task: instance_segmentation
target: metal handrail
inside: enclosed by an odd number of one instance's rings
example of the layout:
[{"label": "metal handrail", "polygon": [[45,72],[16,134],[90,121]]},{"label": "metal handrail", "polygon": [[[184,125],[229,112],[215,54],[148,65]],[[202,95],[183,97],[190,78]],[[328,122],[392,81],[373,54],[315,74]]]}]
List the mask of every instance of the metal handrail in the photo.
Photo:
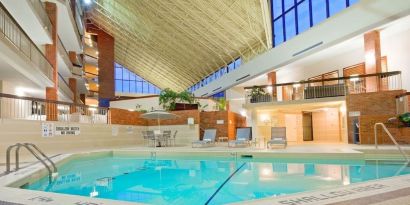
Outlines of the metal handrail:
[{"label": "metal handrail", "polygon": [[[50,158],[45,155],[36,145],[29,143],[17,143],[17,144],[10,146],[7,148],[6,159],[6,174],[10,173],[11,171],[10,158],[10,154],[14,147],[15,149],[16,147],[15,154],[15,171],[17,171],[20,169],[19,166],[19,158],[20,148],[23,147],[27,149],[33,156],[45,166],[48,171],[49,175],[49,182],[51,183],[53,179],[53,174],[57,172],[57,168]],[[51,169],[49,165],[31,148],[32,147],[44,157],[53,167],[53,172]]]},{"label": "metal handrail", "polygon": [[406,153],[402,150],[400,146],[394,138],[393,136],[387,128],[383,123],[375,123],[374,127],[375,143],[375,148],[378,149],[377,136],[377,126],[381,126],[383,129],[387,134],[396,146],[400,152],[406,160],[408,162],[410,162],[410,159],[408,158]]}]

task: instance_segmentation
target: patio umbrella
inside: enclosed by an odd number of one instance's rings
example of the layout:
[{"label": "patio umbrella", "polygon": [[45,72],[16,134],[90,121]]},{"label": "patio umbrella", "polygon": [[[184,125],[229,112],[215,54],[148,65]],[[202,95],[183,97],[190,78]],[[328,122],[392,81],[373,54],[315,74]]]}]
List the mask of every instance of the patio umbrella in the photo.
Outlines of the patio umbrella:
[{"label": "patio umbrella", "polygon": [[174,119],[180,116],[161,110],[157,110],[155,111],[149,112],[142,115],[141,114],[141,118],[148,119],[155,119],[158,121],[159,131],[160,129],[160,120],[169,119]]}]

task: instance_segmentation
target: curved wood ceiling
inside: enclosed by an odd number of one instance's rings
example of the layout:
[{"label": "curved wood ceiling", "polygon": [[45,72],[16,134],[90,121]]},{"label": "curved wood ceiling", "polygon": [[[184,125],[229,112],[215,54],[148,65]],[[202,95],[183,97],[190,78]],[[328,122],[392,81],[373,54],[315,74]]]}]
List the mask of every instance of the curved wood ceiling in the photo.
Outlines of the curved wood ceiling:
[{"label": "curved wood ceiling", "polygon": [[179,91],[187,89],[187,88],[240,56],[245,60],[262,52],[271,47],[270,20],[267,0],[114,0],[95,0],[92,8],[87,13],[87,17],[92,23],[111,35],[115,38],[115,60],[144,78],[163,89],[169,88]]}]

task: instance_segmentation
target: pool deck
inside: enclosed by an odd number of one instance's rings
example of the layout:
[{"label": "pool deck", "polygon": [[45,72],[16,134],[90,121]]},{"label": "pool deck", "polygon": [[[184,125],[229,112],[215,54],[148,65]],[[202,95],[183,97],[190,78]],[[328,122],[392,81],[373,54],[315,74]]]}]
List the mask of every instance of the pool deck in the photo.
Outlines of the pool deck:
[{"label": "pool deck", "polygon": [[[241,202],[235,204],[265,205],[314,205],[328,204],[341,205],[353,204],[356,205],[368,204],[381,205],[410,205],[410,175],[399,176],[348,185],[330,189],[305,192],[288,195]],[[190,146],[168,147],[134,147],[115,149],[120,152],[154,152],[167,154],[168,153],[224,153],[241,152],[246,153],[283,155],[320,154],[352,155],[365,154],[367,158],[375,154],[382,155],[394,154],[396,158],[400,156],[394,146],[380,146],[378,150],[374,150],[374,146],[353,145],[339,144],[323,144],[293,145],[289,146],[285,149],[274,149],[270,150],[258,148],[227,148],[225,144],[218,144],[217,146],[206,148],[191,148]],[[0,178],[0,205],[7,205],[92,205],[116,205],[139,204],[129,202],[109,200],[86,197],[61,194],[5,187],[12,182],[30,176],[44,168],[39,162],[29,166]],[[72,155],[70,154],[61,154],[53,158],[54,161],[61,161]],[[404,146],[405,151],[410,153],[410,146]],[[4,165],[0,165],[0,173],[4,169]],[[96,152],[109,150],[93,150]]]}]

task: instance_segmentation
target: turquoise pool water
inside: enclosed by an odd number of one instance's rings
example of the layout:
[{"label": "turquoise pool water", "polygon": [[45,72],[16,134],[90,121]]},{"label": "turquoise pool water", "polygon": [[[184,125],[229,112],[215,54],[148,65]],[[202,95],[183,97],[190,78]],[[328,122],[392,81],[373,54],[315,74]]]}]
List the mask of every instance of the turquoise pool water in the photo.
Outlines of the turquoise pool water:
[{"label": "turquoise pool water", "polygon": [[23,188],[67,194],[154,204],[221,204],[282,195],[318,189],[322,189],[410,173],[410,167],[403,166],[403,162],[371,161],[363,161],[359,160],[353,161],[277,160],[273,159],[269,160],[257,161],[246,159],[221,159],[201,160],[175,159],[171,160],[110,157],[103,157],[94,159],[82,159],[70,161],[59,168],[59,177],[50,185],[46,177]]}]

